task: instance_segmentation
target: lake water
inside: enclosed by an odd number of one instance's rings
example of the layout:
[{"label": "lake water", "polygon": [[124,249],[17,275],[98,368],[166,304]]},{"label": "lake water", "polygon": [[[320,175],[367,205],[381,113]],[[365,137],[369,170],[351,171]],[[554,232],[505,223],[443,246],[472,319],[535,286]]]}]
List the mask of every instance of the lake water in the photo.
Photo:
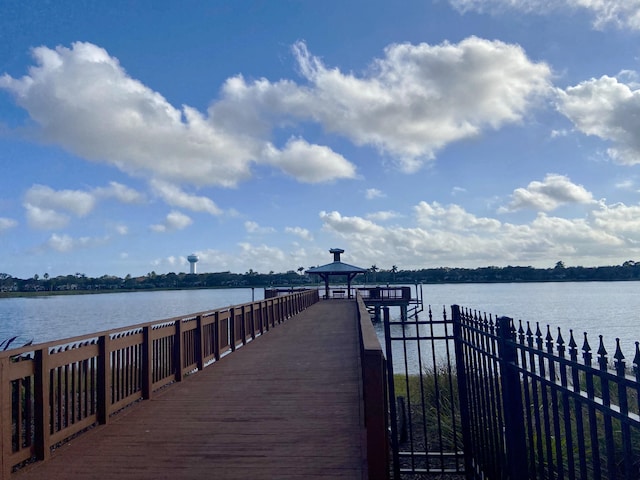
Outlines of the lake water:
[{"label": "lake water", "polygon": [[[624,354],[630,362],[633,358],[636,340],[640,340],[640,282],[595,282],[573,283],[557,283],[467,284],[426,285],[422,287],[425,305],[430,304],[436,316],[440,317],[444,305],[450,316],[450,305],[455,304],[499,316],[509,316],[517,320],[540,322],[541,326],[551,325],[553,335],[557,333],[556,327],[561,327],[565,341],[569,335],[569,329],[573,329],[578,343],[582,344],[582,332],[588,331],[592,348],[597,349],[598,334],[604,335],[605,345],[611,356],[614,352],[616,336],[620,338]],[[80,335],[243,303],[264,298],[264,289],[239,288],[235,289],[216,289],[114,293],[108,294],[13,298],[0,299],[0,340],[17,335],[37,343]]]},{"label": "lake water", "polygon": [[67,338],[146,322],[159,320],[248,302],[264,298],[264,289],[237,288],[231,289],[181,290],[50,296],[7,298],[0,299],[0,341],[18,335],[26,341],[32,339],[37,343]]},{"label": "lake water", "polygon": [[[552,283],[459,284],[426,285],[422,287],[426,311],[419,314],[420,320],[425,320],[427,305],[431,305],[434,319],[441,319],[443,308],[447,309],[447,318],[451,318],[451,305],[455,304],[497,317],[508,316],[517,321],[529,322],[534,333],[538,321],[545,337],[547,324],[551,327],[551,333],[555,340],[560,326],[564,340],[568,342],[571,328],[579,348],[583,345],[583,332],[587,332],[593,354],[598,350],[599,334],[603,335],[604,344],[611,361],[615,350],[615,339],[619,337],[622,350],[630,366],[635,354],[635,342],[640,340],[640,282],[604,282]],[[394,342],[394,364],[402,363],[404,355],[402,342]],[[409,342],[406,346],[409,350],[409,364],[415,356],[415,342]],[[444,342],[435,344],[436,356],[444,356]],[[379,323],[375,326],[379,339],[384,340],[383,326]],[[425,342],[423,355],[432,356],[429,344]],[[398,337],[403,334],[399,325],[391,336]],[[400,315],[398,309],[391,309],[392,317]],[[416,371],[416,365],[410,365],[409,370]],[[421,331],[426,332],[427,327],[423,326]],[[453,345],[449,346],[453,355]]]}]

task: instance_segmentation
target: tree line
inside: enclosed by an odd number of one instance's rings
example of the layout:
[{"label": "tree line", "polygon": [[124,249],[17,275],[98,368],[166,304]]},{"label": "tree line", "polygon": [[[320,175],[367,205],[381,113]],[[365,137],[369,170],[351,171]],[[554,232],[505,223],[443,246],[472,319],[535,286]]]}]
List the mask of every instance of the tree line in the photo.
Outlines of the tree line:
[{"label": "tree line", "polygon": [[[111,275],[105,275],[98,277],[89,277],[81,273],[52,277],[45,273],[41,276],[37,274],[30,278],[22,279],[6,273],[0,273],[0,292],[62,292],[118,290],[173,289],[202,288],[271,287],[316,285],[319,281],[315,276],[306,275],[304,266],[282,273],[261,273],[250,270],[244,273],[221,272],[192,274],[171,272],[164,274],[158,274],[153,271],[143,276],[135,277],[127,275],[123,278]],[[502,267],[492,266],[476,268],[459,268],[443,267],[408,270],[398,269],[395,265],[387,269],[372,265],[364,275],[359,275],[352,283],[357,284],[477,283],[541,282],[554,281],[615,281],[640,280],[640,263],[629,260],[620,265],[591,267],[567,266],[562,261],[558,261],[553,268],[536,268],[529,266],[510,266]],[[335,281],[340,282],[339,276]]]}]

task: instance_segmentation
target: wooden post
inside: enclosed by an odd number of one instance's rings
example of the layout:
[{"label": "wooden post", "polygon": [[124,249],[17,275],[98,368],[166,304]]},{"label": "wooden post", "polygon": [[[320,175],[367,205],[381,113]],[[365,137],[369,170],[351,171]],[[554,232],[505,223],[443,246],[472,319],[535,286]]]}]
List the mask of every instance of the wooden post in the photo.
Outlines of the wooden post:
[{"label": "wooden post", "polygon": [[9,461],[12,451],[12,424],[11,383],[9,374],[10,360],[9,356],[0,360],[0,425],[1,435],[0,440],[2,469],[0,472],[0,478],[5,479],[9,479],[11,472],[12,466]]},{"label": "wooden post", "polygon": [[145,326],[143,329],[142,358],[142,393],[143,399],[151,399],[153,387],[153,342],[151,334],[152,330],[151,326]]},{"label": "wooden post", "polygon": [[[97,419],[100,424],[107,424],[109,417],[111,401],[111,387],[110,336],[107,334],[99,337],[98,344],[99,350],[97,362],[98,371],[97,374],[98,378],[97,385]],[[48,398],[46,402],[48,405]]]},{"label": "wooden post", "polygon": [[184,344],[182,328],[182,321],[183,320],[179,319],[174,322],[175,327],[174,350],[175,376],[176,383],[183,380],[183,358]]},{"label": "wooden post", "polygon": [[363,393],[365,406],[364,410],[367,441],[367,459],[369,480],[385,480],[389,478],[389,444],[388,433],[386,391],[386,381],[385,376],[386,370],[384,356],[379,348],[378,350],[363,350]]},{"label": "wooden post", "polygon": [[197,367],[200,371],[204,369],[204,336],[202,320],[202,316],[198,315],[196,318],[197,325],[195,343],[197,359]]},{"label": "wooden post", "polygon": [[34,391],[35,412],[34,424],[35,432],[35,450],[36,458],[40,460],[47,460],[50,456],[50,402],[49,398],[50,384],[50,373],[48,365],[48,359],[49,355],[48,348],[45,347],[34,352],[34,367],[35,365],[34,375],[35,393]]},{"label": "wooden post", "polygon": [[236,308],[232,307],[229,310],[229,316],[230,314],[229,322],[230,342],[231,350],[233,353],[236,349],[235,326],[235,309]]},{"label": "wooden post", "polygon": [[245,311],[245,307],[243,304],[240,308],[240,324],[239,322],[240,330],[240,334],[242,342],[242,346],[246,344],[246,327],[245,320],[246,316]]},{"label": "wooden post", "polygon": [[213,340],[214,348],[214,355],[215,361],[220,360],[220,332],[219,315],[219,311],[216,310],[214,314],[214,330],[213,334],[214,336]]}]

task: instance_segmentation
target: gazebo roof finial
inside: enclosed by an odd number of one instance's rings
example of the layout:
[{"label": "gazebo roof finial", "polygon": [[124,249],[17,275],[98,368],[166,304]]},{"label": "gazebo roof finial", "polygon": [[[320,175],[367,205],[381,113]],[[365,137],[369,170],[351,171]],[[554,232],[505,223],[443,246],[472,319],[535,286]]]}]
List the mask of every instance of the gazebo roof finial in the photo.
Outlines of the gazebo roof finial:
[{"label": "gazebo roof finial", "polygon": [[343,252],[344,254],[344,250],[339,248],[332,248],[328,251],[334,255],[334,262],[340,262],[340,256]]}]

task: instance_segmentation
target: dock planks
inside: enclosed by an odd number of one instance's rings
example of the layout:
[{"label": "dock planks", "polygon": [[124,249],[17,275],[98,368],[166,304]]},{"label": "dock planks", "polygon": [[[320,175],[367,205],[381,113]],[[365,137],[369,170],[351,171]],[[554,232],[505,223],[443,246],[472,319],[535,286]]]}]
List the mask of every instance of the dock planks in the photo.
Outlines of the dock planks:
[{"label": "dock planks", "polygon": [[363,434],[355,302],[346,300],[321,301],[198,373],[111,418],[109,424],[97,427],[58,449],[49,460],[36,464],[12,475],[17,480],[42,479],[205,479],[217,477],[227,479],[362,479],[366,461],[362,443]]}]

